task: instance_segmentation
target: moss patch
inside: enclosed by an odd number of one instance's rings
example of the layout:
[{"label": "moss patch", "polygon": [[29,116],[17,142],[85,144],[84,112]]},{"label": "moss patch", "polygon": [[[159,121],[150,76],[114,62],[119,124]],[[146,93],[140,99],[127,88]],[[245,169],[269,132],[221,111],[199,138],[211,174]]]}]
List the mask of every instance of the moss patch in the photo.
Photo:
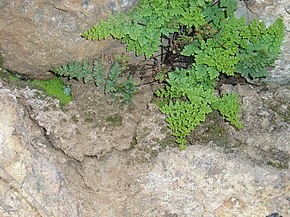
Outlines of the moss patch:
[{"label": "moss patch", "polygon": [[278,169],[288,169],[289,167],[288,163],[290,159],[290,157],[288,153],[274,148],[271,149],[262,153],[262,155],[265,160],[267,165],[274,167]]},{"label": "moss patch", "polygon": [[57,79],[45,80],[33,80],[32,83],[41,89],[48,95],[57,99],[58,99],[61,105],[66,105],[70,102],[72,101],[72,97],[70,93],[70,88],[59,78],[55,78]]},{"label": "moss patch", "polygon": [[[20,74],[12,73],[6,70],[2,69],[1,71],[0,69],[0,75],[1,79],[11,86],[19,88],[24,88],[28,86],[29,88],[34,89],[36,88],[42,90],[46,95],[50,96],[59,100],[61,106],[62,105],[63,106],[68,104],[68,103],[72,101],[71,90],[70,92],[70,87],[63,82],[60,78],[58,78],[47,80],[32,80]],[[39,96],[36,97],[40,97],[40,94]]]},{"label": "moss patch", "polygon": [[151,103],[155,104],[156,105],[160,108],[164,106],[165,104],[166,106],[166,102],[167,103],[165,99],[161,99],[161,98],[154,97],[151,101]]},{"label": "moss patch", "polygon": [[121,116],[118,114],[114,115],[113,115],[106,118],[106,122],[107,122],[114,126],[121,126],[122,124],[122,116]]},{"label": "moss patch", "polygon": [[222,116],[216,111],[215,111],[208,115],[206,119],[206,121],[196,128],[196,129],[189,137],[189,141],[193,144],[197,143],[195,142],[197,141],[203,143],[207,143],[211,141],[215,141],[213,142],[219,146],[226,147],[227,147],[230,142],[229,141],[229,135],[228,128]]}]

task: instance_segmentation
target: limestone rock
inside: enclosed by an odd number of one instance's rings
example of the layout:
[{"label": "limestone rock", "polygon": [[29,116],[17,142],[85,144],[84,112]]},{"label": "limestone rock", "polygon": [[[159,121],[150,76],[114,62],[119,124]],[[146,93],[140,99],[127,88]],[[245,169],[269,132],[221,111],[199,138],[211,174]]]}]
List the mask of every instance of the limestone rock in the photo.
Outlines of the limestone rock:
[{"label": "limestone rock", "polygon": [[192,216],[201,217],[205,216],[212,217],[242,217],[259,216],[264,217],[276,211],[283,216],[289,216],[290,213],[288,197],[289,193],[289,171],[279,171],[264,167],[256,167],[239,157],[230,156],[203,146],[192,146],[183,152],[171,150],[166,152],[160,153],[152,170],[140,179],[140,183],[143,188],[141,192],[132,199],[131,209],[135,209],[135,216],[178,216],[183,217]]},{"label": "limestone rock", "polygon": [[[82,121],[82,116],[77,116],[78,122],[70,120],[70,111],[61,111],[56,102],[49,98],[35,99],[35,90],[24,89],[18,90],[5,88],[0,84],[0,216],[8,217],[45,216],[86,216],[115,217],[122,216],[135,217],[160,216],[164,217],[175,216],[183,217],[192,216],[226,217],[269,216],[273,213],[289,217],[289,185],[290,175],[288,167],[278,168],[268,164],[257,164],[240,152],[227,153],[206,144],[189,146],[185,151],[168,147],[154,152],[157,145],[165,136],[162,129],[164,118],[153,104],[147,103],[149,109],[144,111],[145,100],[139,95],[135,100],[132,109],[123,115],[125,122],[121,127],[106,125],[108,130],[101,132],[95,132],[95,137],[88,137],[89,133],[88,129],[96,129],[101,123]],[[271,92],[256,93],[250,88],[238,87],[242,98],[243,121],[249,126],[235,136],[245,137],[244,142],[248,141],[249,151],[256,146],[263,149],[263,145],[275,147],[276,152],[268,153],[283,157],[282,150],[289,155],[289,128],[286,120],[281,119],[289,104],[289,89],[282,86]],[[262,97],[280,103],[277,110],[282,117],[275,117],[275,112],[262,104]],[[111,111],[105,107],[105,113],[96,101],[101,99],[96,97],[92,105],[96,105],[94,112],[100,115]],[[85,108],[93,109],[88,98],[97,95],[93,93],[87,97],[88,106],[76,111],[82,114],[86,114]],[[257,121],[257,116],[270,119],[269,129],[265,128],[264,122]],[[132,149],[129,143],[135,135],[138,144]],[[283,127],[272,131],[271,126],[277,126],[284,123]],[[270,159],[281,161],[272,156],[265,156],[265,160]],[[106,153],[101,155],[97,154],[102,150]],[[86,119],[100,116],[87,116]],[[131,112],[138,110],[139,118],[136,113]],[[80,91],[81,93],[94,91]],[[150,91],[145,89],[145,94]],[[104,146],[109,146],[107,151]],[[266,137],[267,132],[270,136]]]},{"label": "limestone rock", "polygon": [[[19,106],[15,95],[7,89],[0,89],[0,106],[1,110],[0,115],[0,159],[1,163],[0,168],[0,216],[67,216],[65,208],[68,204],[73,207],[78,204],[76,199],[69,196],[71,194],[68,191],[61,188],[65,180],[59,167],[51,163],[49,158],[45,157],[35,150],[31,144],[41,135],[40,131],[34,131],[34,125],[28,117],[23,107]],[[45,144],[41,144],[41,139],[37,142],[39,146],[45,146]],[[60,205],[56,205],[56,201],[60,201]],[[75,208],[71,216],[75,216]],[[61,201],[61,198],[66,198],[66,201]]]},{"label": "limestone rock", "polygon": [[[0,0],[0,51],[7,69],[32,77],[45,78],[52,75],[48,71],[53,67],[67,63],[74,60],[92,59],[103,52],[110,53],[107,49],[115,48],[110,40],[100,42],[84,40],[80,35],[87,29],[96,24],[100,18],[105,18],[108,13],[126,9],[133,4],[136,0],[104,0],[100,1],[96,0],[84,0],[80,1],[76,0],[72,1],[64,0],[24,0]],[[121,46],[117,42],[116,46]]]},{"label": "limestone rock", "polygon": [[[80,216],[98,216],[115,217],[119,216],[110,201],[106,200],[106,196],[101,193],[92,192],[85,184],[81,175],[77,169],[79,167],[76,161],[58,149],[56,149],[46,135],[45,130],[32,121],[30,117],[29,112],[26,108],[26,103],[32,105],[32,102],[28,102],[35,93],[35,91],[27,89],[22,91],[6,89],[0,84],[0,154],[0,217],[25,217],[29,216],[33,217],[52,216],[75,217]],[[55,130],[54,126],[52,126],[50,134]],[[37,106],[37,101],[33,101],[36,108]]]}]

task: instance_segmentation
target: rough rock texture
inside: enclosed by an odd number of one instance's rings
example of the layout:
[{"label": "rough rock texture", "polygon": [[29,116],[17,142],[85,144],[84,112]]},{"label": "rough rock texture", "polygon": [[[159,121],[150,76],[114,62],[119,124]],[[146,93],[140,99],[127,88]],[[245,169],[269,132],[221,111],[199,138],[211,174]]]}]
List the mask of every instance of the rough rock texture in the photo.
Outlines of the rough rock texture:
[{"label": "rough rock texture", "polygon": [[[79,161],[83,160],[84,156],[96,156],[98,157],[115,149],[120,150],[124,150],[129,149],[134,142],[136,135],[136,131],[137,125],[141,118],[142,114],[146,113],[146,104],[151,98],[153,93],[148,86],[140,90],[141,94],[136,94],[134,103],[130,112],[120,112],[119,114],[113,101],[110,97],[98,92],[94,85],[86,85],[80,84],[82,90],[75,89],[75,98],[74,103],[67,107],[67,112],[63,111],[56,101],[52,101],[48,102],[35,97],[35,94],[27,90],[22,90],[18,92],[25,98],[25,106],[29,109],[31,118],[41,127],[45,130],[46,135],[56,148],[63,150],[65,154]],[[115,122],[114,117],[122,118],[119,124]],[[107,120],[113,117],[113,122]]]},{"label": "rough rock texture", "polygon": [[36,151],[33,145],[39,146],[39,148],[46,148],[50,145],[42,138],[42,130],[35,125],[29,118],[23,107],[19,106],[16,96],[10,90],[1,88],[0,92],[1,122],[0,147],[1,153],[0,157],[1,161],[0,174],[0,216],[65,216],[69,209],[73,215],[70,216],[75,216],[77,212],[78,201],[71,196],[68,190],[62,188],[66,181],[63,173],[57,165],[51,163],[49,158]]},{"label": "rough rock texture", "polygon": [[[164,117],[151,102],[153,91],[149,85],[138,87],[138,91],[130,108],[119,110],[111,99],[99,92],[95,86],[90,84],[84,85],[71,79],[70,83],[75,100],[65,108],[61,108],[57,101],[45,96],[38,91],[27,88],[13,88],[0,81],[0,216],[7,217],[61,216],[68,217],[186,217],[191,216],[204,217],[265,217],[275,212],[284,217],[290,216],[290,87],[274,85],[258,86],[249,85],[221,86],[224,92],[238,91],[241,101],[241,114],[245,127],[239,131],[227,124],[223,123],[228,131],[221,137],[211,137],[209,142],[192,141],[192,145],[185,151],[170,147],[172,140],[167,133]],[[37,77],[45,64],[45,53],[55,59],[53,50],[61,53],[56,61],[68,61],[72,54],[79,58],[75,49],[68,56],[59,49],[77,46],[81,54],[86,49],[91,49],[91,56],[97,52],[91,43],[79,40],[77,30],[70,31],[75,21],[82,23],[79,19],[86,19],[85,12],[98,18],[94,10],[113,7],[118,8],[128,5],[134,1],[118,1],[116,5],[112,4],[105,6],[100,3],[87,8],[93,1],[83,1],[84,15],[78,10],[79,1],[0,1],[1,12],[13,10],[25,28],[25,32],[13,32],[9,35],[2,35],[2,31],[12,31],[14,27],[22,28],[21,23],[13,24],[9,13],[0,13],[0,19],[5,18],[9,25],[4,27],[0,22],[1,46],[9,48],[6,57],[18,63],[19,71],[23,70],[32,75],[30,65],[35,59],[41,62],[33,65]],[[284,45],[284,52],[276,70],[281,70],[279,77],[275,70],[273,78],[286,80],[289,72],[289,43]],[[252,9],[265,8],[261,13],[267,13],[269,5],[278,8],[287,7],[287,1],[246,1]],[[58,38],[58,42],[65,46],[54,45],[50,50],[46,51],[39,47],[50,46],[43,41],[34,41],[29,35],[31,28],[49,41],[50,36]],[[50,9],[60,16],[51,27],[55,31],[45,32],[38,29],[41,24],[49,25],[53,16],[49,17]],[[33,18],[39,19],[38,28],[27,25],[35,22]],[[199,138],[210,133],[202,130]],[[72,39],[62,41],[64,34]],[[9,43],[10,38],[19,42]],[[46,63],[54,64],[51,58]],[[218,133],[224,133],[217,127]],[[28,50],[34,46],[38,49]]]},{"label": "rough rock texture", "polygon": [[276,86],[271,86],[271,91],[262,89],[266,87],[260,87],[260,92],[252,88],[244,86],[238,86],[237,91],[239,94],[242,101],[242,118],[246,124],[242,130],[233,132],[233,137],[241,144],[245,145],[243,149],[244,152],[248,153],[248,158],[271,165],[277,165],[278,168],[290,168],[290,157],[289,159],[290,150],[290,89],[282,86]]},{"label": "rough rock texture", "polygon": [[[268,168],[256,167],[241,158],[227,155],[203,146],[194,146],[183,152],[171,150],[161,153],[157,159],[153,169],[141,179],[142,190],[133,200],[128,212],[133,208],[135,216],[180,216],[184,217],[188,216],[207,217],[232,217],[239,216],[244,217],[259,216],[263,217],[276,211],[285,216],[289,216],[290,212],[288,199],[289,193],[289,173],[285,172],[279,172]],[[150,198],[151,203],[148,203],[148,198]]]},{"label": "rough rock texture", "polygon": [[99,42],[88,41],[80,37],[81,33],[97,23],[100,18],[106,17],[106,14],[120,10],[124,10],[137,1],[133,0],[104,0],[100,1],[96,0],[84,0],[80,1],[56,0],[0,0],[0,51],[3,58],[6,68],[31,77],[44,78],[52,75],[47,71],[56,66],[61,65],[73,60],[82,60],[86,58],[92,59],[103,52],[107,53],[111,53],[110,49],[114,49],[114,46],[119,47],[119,44],[110,40]]},{"label": "rough rock texture", "polygon": [[235,86],[227,85],[222,85],[222,90],[227,93],[230,92],[238,92],[241,103],[241,117],[245,127],[238,131],[229,125],[224,127],[230,131],[212,141],[209,139],[208,141],[217,145],[225,148],[226,152],[230,153],[231,152],[237,155],[242,155],[256,164],[263,165],[271,165],[277,168],[290,168],[290,96],[290,89],[285,86],[280,86],[276,84],[270,84],[267,86],[260,86],[256,87],[245,85],[239,85]]},{"label": "rough rock texture", "polygon": [[[0,93],[0,158],[1,162],[0,169],[0,216],[6,217],[49,216],[78,217],[101,216],[108,217],[127,216],[122,214],[122,202],[132,193],[136,191],[130,190],[128,186],[131,182],[135,183],[135,178],[150,168],[149,164],[141,164],[133,165],[130,161],[131,157],[125,153],[111,155],[107,153],[100,161],[97,156],[85,157],[81,163],[76,160],[65,153],[65,147],[57,148],[45,131],[45,127],[39,127],[36,123],[31,120],[32,115],[31,110],[27,110],[26,105],[38,105],[44,104],[52,106],[57,103],[54,101],[37,99],[33,100],[37,91],[28,89],[18,90],[12,90],[3,88],[1,82]],[[59,128],[58,123],[50,122],[52,129]],[[53,116],[59,117],[61,112],[56,108]],[[82,144],[84,149],[88,141],[84,140]],[[50,113],[45,113],[50,117]]]},{"label": "rough rock texture", "polygon": [[[100,102],[103,96],[97,96],[90,88],[80,84],[76,89],[81,88],[67,111],[62,111],[55,100],[45,97],[36,90],[24,89],[10,89],[0,85],[0,216],[9,217],[43,216],[108,217],[143,217],[154,216],[173,217],[201,216],[212,217],[247,217],[258,216],[264,217],[273,213],[278,213],[283,216],[289,216],[290,178],[289,166],[290,146],[290,133],[289,120],[290,96],[289,87],[275,87],[268,89],[263,87],[239,86],[234,87],[241,94],[242,108],[242,119],[246,127],[239,132],[230,127],[230,136],[223,146],[214,144],[219,141],[213,140],[207,144],[194,144],[185,151],[169,147],[168,140],[166,149],[162,148],[162,143],[167,137],[163,115],[159,113],[157,107],[149,103],[152,93],[148,87],[141,88],[131,108],[120,114],[123,118],[122,126],[106,123],[106,115],[115,114],[114,105]],[[233,87],[223,86],[223,91],[232,91]],[[104,128],[103,132],[97,129]],[[90,136],[93,131],[95,136]]]}]

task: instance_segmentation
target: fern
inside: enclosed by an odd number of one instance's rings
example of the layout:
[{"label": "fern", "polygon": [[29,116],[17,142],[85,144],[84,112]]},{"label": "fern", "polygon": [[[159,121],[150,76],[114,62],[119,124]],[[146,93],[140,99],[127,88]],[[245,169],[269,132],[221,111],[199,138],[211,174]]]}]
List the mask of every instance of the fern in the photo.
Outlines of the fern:
[{"label": "fern", "polygon": [[186,138],[194,128],[204,121],[207,115],[215,109],[220,111],[223,116],[234,125],[239,128],[242,126],[239,120],[239,110],[240,108],[235,94],[231,94],[220,98],[214,95],[214,84],[208,75],[211,68],[205,66],[201,67],[194,67],[190,70],[177,70],[173,72],[170,72],[167,81],[168,84],[166,89],[162,89],[157,92],[157,96],[170,99],[169,104],[163,106],[160,110],[167,115],[166,121],[168,122],[170,128],[173,132],[173,135],[177,137],[177,141],[182,147],[186,142]]},{"label": "fern", "polygon": [[[258,23],[255,21],[249,25],[248,33],[248,37],[244,36],[244,38],[250,41],[244,49],[240,49],[238,55],[240,60],[236,67],[236,71],[244,77],[256,78],[261,77],[265,77],[267,74],[267,67],[273,65],[275,61],[278,57],[281,49],[282,42],[284,38],[284,28],[282,19],[277,19],[272,26],[266,29],[264,23]],[[239,35],[243,35],[242,31]]]},{"label": "fern", "polygon": [[106,69],[105,65],[100,62],[96,60],[94,60],[93,63],[92,71],[91,76],[92,76],[92,80],[95,82],[96,86],[100,87],[104,86],[106,78]]},{"label": "fern", "polygon": [[110,68],[109,73],[107,73],[105,65],[98,60],[94,60],[91,66],[88,61],[84,60],[82,63],[75,61],[59,67],[55,67],[51,70],[55,73],[62,76],[68,77],[71,79],[76,79],[80,80],[81,79],[86,83],[92,81],[102,90],[107,94],[112,94],[112,97],[117,101],[125,105],[131,104],[133,95],[135,94],[136,88],[132,76],[128,76],[126,80],[120,83],[120,78],[124,67],[117,62],[113,63]]},{"label": "fern", "polygon": [[[171,65],[172,71],[157,73],[156,78],[160,80],[165,79],[166,87],[157,91],[157,96],[161,97],[167,103],[160,108],[161,112],[167,115],[166,119],[169,127],[177,138],[176,142],[184,149],[186,142],[186,138],[194,128],[204,121],[207,115],[214,110],[218,110],[224,118],[238,128],[242,127],[239,115],[240,108],[237,94],[215,95],[217,82],[221,75],[232,76],[239,74],[243,77],[255,78],[266,76],[267,67],[272,65],[280,52],[284,34],[284,28],[282,19],[277,19],[275,23],[266,29],[264,22],[254,21],[248,25],[244,18],[239,19],[234,16],[237,5],[237,0],[220,0],[216,1],[208,0],[169,0],[140,0],[139,4],[131,10],[128,14],[120,13],[115,16],[110,15],[106,21],[101,21],[96,25],[82,34],[85,38],[93,40],[101,40],[110,36],[117,39],[126,44],[128,51],[135,51],[136,55],[143,54],[147,57],[151,57],[155,52],[164,49],[164,40],[169,44],[165,46],[166,54],[173,56],[178,61],[184,62],[186,66],[177,66]],[[116,93],[124,89],[130,92],[131,84],[120,86],[114,81],[115,69],[111,68],[112,77],[106,84],[106,91]],[[172,61],[163,60],[164,65]]]},{"label": "fern", "polygon": [[105,88],[105,93],[109,94],[110,93],[115,100],[122,103],[122,104],[127,105],[131,103],[132,99],[133,96],[136,90],[136,89],[132,76],[128,76],[125,82],[118,82],[119,79],[121,74],[121,67],[119,63],[115,62],[111,67],[110,69],[108,78],[105,83],[106,83]]},{"label": "fern", "polygon": [[168,36],[173,33],[179,31],[180,25],[200,27],[205,23],[204,16],[201,12],[211,0],[200,0],[196,1],[188,0],[181,1],[173,0],[175,1],[161,0],[140,0],[138,7],[133,8],[128,15],[121,13],[114,16],[110,15],[106,21],[100,21],[98,25],[94,26],[81,35],[87,39],[98,40],[104,39],[110,36],[120,40],[122,43],[126,43],[128,51],[135,51],[137,55],[145,54],[145,56],[150,57],[157,51],[158,51],[161,44],[160,39],[162,35]]},{"label": "fern", "polygon": [[243,126],[243,125],[240,121],[240,115],[239,117],[240,107],[238,103],[238,95],[233,93],[234,94],[227,94],[222,97],[214,102],[213,101],[212,107],[217,110],[230,122],[235,126],[238,128],[242,128]]},{"label": "fern", "polygon": [[53,72],[61,76],[68,77],[70,78],[68,79],[82,79],[87,76],[90,72],[89,64],[87,60],[86,60],[82,63],[75,61],[73,61],[67,64],[68,65],[63,65],[59,67],[55,67],[50,70]]}]

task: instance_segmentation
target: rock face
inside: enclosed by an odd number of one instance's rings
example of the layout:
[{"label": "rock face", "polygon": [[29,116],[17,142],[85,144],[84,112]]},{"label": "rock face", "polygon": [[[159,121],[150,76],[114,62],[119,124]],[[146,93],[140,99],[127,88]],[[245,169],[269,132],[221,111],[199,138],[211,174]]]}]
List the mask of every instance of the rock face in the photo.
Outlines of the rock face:
[{"label": "rock face", "polygon": [[[239,93],[241,101],[241,116],[245,126],[240,132],[228,125],[228,133],[223,134],[226,138],[212,138],[209,142],[203,143],[194,140],[185,152],[171,146],[173,140],[167,133],[164,117],[152,102],[153,88],[147,85],[139,87],[132,106],[126,110],[117,110],[113,101],[98,91],[93,83],[85,85],[72,80],[70,82],[74,98],[73,102],[64,109],[59,106],[56,100],[45,96],[37,90],[8,86],[3,79],[0,83],[0,217],[33,217],[44,216],[77,217],[146,217],[150,216],[171,217],[215,217],[290,216],[289,204],[290,200],[290,86],[279,86],[225,85],[220,88],[225,92],[235,91]],[[13,17],[7,13],[0,14],[9,25],[0,24],[1,32],[0,48],[8,48],[4,58],[12,59],[6,63],[13,68],[15,63],[20,72],[39,77],[46,65],[34,60],[45,61],[47,54],[47,63],[68,61],[70,57],[81,58],[74,47],[78,47],[84,56],[86,48],[91,51],[88,57],[99,50],[96,44],[78,39],[78,30],[74,30],[74,22],[81,24],[81,18],[85,19],[94,13],[96,21],[99,15],[95,15],[102,7],[113,11],[129,5],[134,1],[123,1],[94,4],[99,1],[54,1],[29,0],[17,1],[0,0],[1,12],[13,11],[15,18],[19,23],[12,23]],[[58,37],[58,45],[47,44],[39,38],[33,45],[33,37],[28,34],[36,33],[49,41],[51,37]],[[51,26],[52,32],[40,31],[41,24]],[[255,1],[259,6],[271,3],[284,1]],[[50,11],[60,14],[53,24],[53,16],[48,15]],[[74,35],[74,39],[63,40],[64,33],[68,38]],[[27,27],[17,33],[15,28]],[[287,63],[288,48],[283,64]],[[85,10],[76,9],[80,3]],[[69,55],[60,49],[71,50]],[[289,71],[279,68],[286,75]],[[60,52],[54,54],[50,48]],[[34,18],[40,22],[36,26]],[[119,115],[121,119],[113,119]],[[203,131],[205,135],[211,132]],[[86,28],[81,26],[75,28]]]},{"label": "rock face", "polygon": [[[135,196],[133,204],[137,216],[180,216],[184,217],[188,216],[205,217],[244,217],[259,216],[264,217],[269,214],[277,211],[283,216],[289,216],[289,202],[286,195],[290,193],[287,187],[287,179],[289,180],[289,173],[278,172],[267,168],[255,167],[249,163],[238,157],[226,155],[203,146],[190,147],[186,152],[174,152],[172,151],[164,152],[158,156],[156,163],[151,171],[141,180],[142,192]],[[152,203],[148,204],[148,198],[151,198]]]},{"label": "rock face", "polygon": [[[217,146],[218,141],[214,139],[207,144],[192,144],[184,152],[175,147],[169,148],[170,140],[167,141],[167,149],[162,148],[161,140],[165,140],[167,136],[164,127],[164,117],[150,101],[147,89],[135,98],[132,108],[122,113],[123,121],[122,126],[99,122],[105,114],[110,115],[112,111],[97,104],[100,98],[94,97],[95,101],[90,100],[95,94],[76,97],[69,107],[69,111],[62,111],[55,100],[45,98],[37,90],[9,88],[0,84],[0,216],[9,217],[43,216],[94,217],[146,217],[150,216],[173,217],[186,217],[190,216],[203,217],[228,217],[275,216],[273,212],[285,217],[290,215],[289,205],[290,129],[289,121],[290,95],[290,87],[279,87],[275,90],[254,89],[250,86],[236,86],[241,97],[242,109],[242,120],[246,127],[239,132],[230,127],[230,138]],[[82,90],[80,94],[94,92]],[[85,88],[82,84],[77,88]]]},{"label": "rock face", "polygon": [[[99,42],[93,41],[88,41],[80,37],[80,34],[97,23],[100,18],[104,18],[109,13],[113,13],[119,10],[125,10],[137,2],[137,0],[75,0],[71,1],[65,0],[0,0],[0,49],[6,68],[31,77],[44,78],[52,75],[47,71],[55,66],[61,65],[73,60],[91,59],[104,53],[113,53],[112,49],[121,45],[116,41],[108,40]],[[290,52],[289,45],[290,47],[289,16],[284,8],[289,8],[288,0],[281,0],[277,1],[239,1],[242,15],[271,22],[278,16],[284,16],[285,24],[287,30],[283,53],[277,63],[278,66],[270,72],[270,80],[282,82],[289,80]],[[247,7],[243,2],[247,2]]]},{"label": "rock face", "polygon": [[71,1],[65,0],[24,0],[0,0],[0,50],[7,69],[32,77],[43,78],[51,76],[48,70],[55,66],[61,65],[73,60],[82,60],[85,58],[93,58],[101,53],[109,43],[111,48],[115,46],[110,40],[99,42],[88,41],[80,37],[81,33],[97,23],[100,18],[104,18],[106,14],[120,10],[126,9],[137,1],[135,0],[100,0],[84,0],[80,1],[76,0]]},{"label": "rock face", "polygon": [[[49,159],[38,152],[31,151],[35,148],[31,144],[44,147],[49,143],[44,143],[40,139],[42,132],[28,117],[23,107],[19,106],[16,96],[10,90],[1,88],[0,93],[0,106],[1,110],[0,114],[1,120],[0,127],[1,131],[0,136],[0,158],[1,162],[0,169],[0,216],[64,216],[66,206],[68,205],[74,207],[78,202],[72,198],[68,198],[69,192],[61,190],[64,175],[58,166],[51,164]],[[75,216],[75,209],[73,208],[71,216]],[[61,197],[66,198],[66,201],[60,202]],[[56,206],[55,201],[60,201],[59,206]],[[35,139],[36,143],[32,142]],[[64,207],[64,203],[67,203]]]}]

